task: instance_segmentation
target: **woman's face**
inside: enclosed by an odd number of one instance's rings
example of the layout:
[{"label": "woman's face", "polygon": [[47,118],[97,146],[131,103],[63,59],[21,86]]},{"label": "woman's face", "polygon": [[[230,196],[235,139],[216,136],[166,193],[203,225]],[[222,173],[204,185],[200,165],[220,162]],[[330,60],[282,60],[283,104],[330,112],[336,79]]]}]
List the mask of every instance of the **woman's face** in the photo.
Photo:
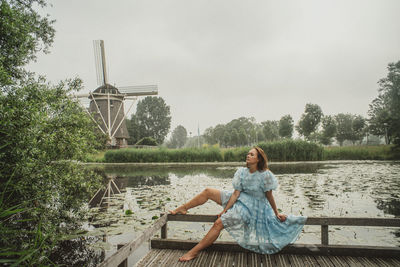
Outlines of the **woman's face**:
[{"label": "woman's face", "polygon": [[248,153],[246,157],[246,165],[249,166],[255,164],[257,164],[259,160],[258,159],[258,154],[257,150],[253,148],[254,149],[251,149]]}]

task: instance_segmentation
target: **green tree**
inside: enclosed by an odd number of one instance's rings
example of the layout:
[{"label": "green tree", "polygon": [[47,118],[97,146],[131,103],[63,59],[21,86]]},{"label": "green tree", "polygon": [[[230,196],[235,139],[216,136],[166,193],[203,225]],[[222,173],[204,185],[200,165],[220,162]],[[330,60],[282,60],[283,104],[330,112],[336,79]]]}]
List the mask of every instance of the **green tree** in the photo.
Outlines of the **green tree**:
[{"label": "green tree", "polygon": [[336,139],[338,142],[340,146],[342,146],[344,141],[347,140],[351,140],[353,133],[352,127],[353,117],[351,114],[346,114],[340,113],[335,116],[335,119],[337,127]]},{"label": "green tree", "polygon": [[71,92],[79,89],[82,83],[78,80],[71,80],[52,87],[42,78],[36,80],[32,76],[18,82],[18,85],[10,85],[0,95],[0,168],[0,191],[3,195],[0,202],[3,209],[18,207],[23,210],[1,222],[2,226],[20,229],[12,234],[1,232],[0,248],[10,251],[22,251],[37,246],[40,237],[40,249],[24,258],[20,265],[37,265],[48,264],[48,257],[51,253],[54,245],[58,243],[62,236],[79,226],[79,218],[85,218],[84,204],[100,185],[100,178],[76,162],[85,160],[86,154],[93,151],[97,145],[96,126],[81,107],[68,96]]},{"label": "green tree", "polygon": [[203,139],[204,137],[205,142],[212,145],[217,143],[217,139],[216,141],[214,134],[213,136],[213,132],[214,128],[212,127],[208,127],[210,128],[206,128],[203,134]]},{"label": "green tree", "polygon": [[150,137],[154,138],[158,144],[162,144],[170,128],[171,120],[170,112],[170,108],[165,102],[163,98],[159,97],[154,97],[148,96],[139,101],[137,105],[136,113],[132,114],[128,129],[130,137],[130,143],[135,143],[139,140],[145,137]]},{"label": "green tree", "polygon": [[235,127],[233,130],[232,128],[231,135],[230,145],[233,146],[238,146],[239,142],[240,142],[239,133],[237,129]]},{"label": "green tree", "polygon": [[36,59],[36,54],[38,51],[49,52],[49,48],[53,41],[55,31],[53,27],[54,21],[49,19],[48,15],[43,17],[37,10],[37,7],[46,7],[46,1],[42,0],[26,0],[22,1],[14,0],[2,0],[0,4],[0,85],[3,90],[5,85],[9,85],[24,77],[25,72],[23,68],[26,64]]},{"label": "green tree", "polygon": [[393,63],[389,63],[387,69],[388,69],[388,73],[386,77],[379,80],[379,95],[372,103],[369,110],[370,122],[370,127],[372,132],[381,135],[385,135],[388,144],[392,139],[398,148],[400,146],[400,61]]},{"label": "green tree", "polygon": [[213,139],[216,140],[216,143],[221,144],[223,143],[223,138],[225,131],[225,125],[221,124],[217,124],[213,129]]},{"label": "green tree", "polygon": [[248,139],[247,139],[248,137],[245,129],[244,128],[240,128],[238,132],[239,142],[238,146],[244,146],[248,144]]},{"label": "green tree", "polygon": [[321,121],[321,119],[323,115],[321,108],[316,104],[307,103],[305,107],[305,111],[302,115],[300,119],[296,128],[300,135],[304,136],[307,140],[310,140],[310,135],[316,132]]},{"label": "green tree", "polygon": [[86,159],[87,154],[102,145],[97,141],[105,139],[81,107],[69,97],[70,93],[81,89],[81,81],[77,79],[54,85],[47,83],[44,78],[34,78],[34,74],[27,72],[23,66],[36,59],[36,53],[40,51],[47,53],[54,37],[53,21],[38,10],[46,6],[46,0],[1,0],[0,5],[0,178],[0,251],[2,264],[12,263],[16,266],[40,266],[61,264],[61,262],[49,261],[49,256],[64,236],[79,226],[86,213],[85,204],[100,185],[100,177],[76,162]]},{"label": "green tree", "polygon": [[187,140],[187,131],[182,125],[178,125],[173,131],[171,137],[170,144],[171,142],[171,147],[176,148],[180,148],[184,146]]},{"label": "green tree", "polygon": [[390,116],[388,108],[385,103],[384,97],[381,95],[372,101],[373,102],[369,105],[369,109],[368,113],[369,117],[368,121],[369,123],[369,129],[368,127],[369,132],[375,135],[380,137],[384,136],[386,145],[391,143],[391,132],[388,131],[388,127],[390,119]]},{"label": "green tree", "polygon": [[226,147],[230,145],[229,144],[231,140],[231,135],[229,131],[227,130],[225,130],[223,135],[221,144]]},{"label": "green tree", "polygon": [[354,115],[352,119],[352,134],[350,139],[353,143],[354,144],[358,141],[361,145],[362,140],[364,137],[366,133],[366,119],[360,115]]},{"label": "green tree", "polygon": [[292,138],[294,125],[294,122],[291,116],[289,114],[287,115],[282,116],[279,122],[279,133],[280,137],[285,138]]},{"label": "green tree", "polygon": [[324,116],[322,120],[322,131],[319,137],[320,142],[325,145],[329,145],[332,144],[332,138],[336,135],[337,129],[337,125],[334,117],[329,115],[328,116]]},{"label": "green tree", "polygon": [[245,129],[247,143],[246,144],[242,144],[242,140],[235,139],[239,141],[238,143],[232,144],[230,144],[234,146],[247,145],[250,143],[254,143],[256,140],[256,127],[255,118],[251,117],[249,118],[243,117],[239,117],[241,118],[235,119],[230,122],[225,126],[225,130],[229,131],[230,133],[235,129],[238,133],[241,128]]},{"label": "green tree", "polygon": [[261,126],[262,128],[264,137],[263,140],[270,142],[274,141],[279,139],[279,121],[276,121],[269,120],[261,122]]}]

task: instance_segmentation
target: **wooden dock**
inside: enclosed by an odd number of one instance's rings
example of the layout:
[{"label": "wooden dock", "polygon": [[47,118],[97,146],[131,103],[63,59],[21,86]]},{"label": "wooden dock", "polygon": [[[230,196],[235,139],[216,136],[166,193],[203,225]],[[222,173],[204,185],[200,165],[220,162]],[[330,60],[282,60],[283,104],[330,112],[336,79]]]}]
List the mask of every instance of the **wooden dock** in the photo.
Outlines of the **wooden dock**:
[{"label": "wooden dock", "polygon": [[320,217],[309,217],[305,225],[321,225],[321,244],[290,244],[278,253],[273,255],[265,255],[254,253],[243,248],[234,242],[223,242],[217,241],[206,250],[201,252],[197,258],[188,262],[178,262],[179,257],[196,245],[198,241],[167,239],[167,221],[203,222],[214,222],[218,217],[214,215],[179,215],[163,214],[160,219],[155,222],[153,226],[144,231],[138,238],[127,244],[121,245],[117,252],[103,262],[100,266],[128,266],[127,257],[144,242],[150,239],[156,232],[161,230],[161,239],[151,239],[151,250],[145,257],[138,262],[136,266],[226,266],[258,266],[262,267],[271,266],[364,266],[383,266],[400,266],[400,247],[341,245],[333,245],[329,243],[328,227],[334,225],[349,226],[400,227],[400,218],[354,218]]},{"label": "wooden dock", "polygon": [[391,266],[396,267],[400,267],[400,260],[395,258],[380,258],[362,257],[340,256],[322,256],[281,254],[273,255],[264,255],[248,252],[211,251],[213,250],[202,251],[197,258],[189,262],[179,262],[178,259],[188,250],[156,249],[152,249],[141,261],[136,264],[137,267],[152,267],[165,266],[172,267],[179,266],[202,267],[206,266],[231,267],[281,267],[285,266],[300,267],[310,266],[333,267],[364,267],[370,267],[374,266],[379,267]]}]

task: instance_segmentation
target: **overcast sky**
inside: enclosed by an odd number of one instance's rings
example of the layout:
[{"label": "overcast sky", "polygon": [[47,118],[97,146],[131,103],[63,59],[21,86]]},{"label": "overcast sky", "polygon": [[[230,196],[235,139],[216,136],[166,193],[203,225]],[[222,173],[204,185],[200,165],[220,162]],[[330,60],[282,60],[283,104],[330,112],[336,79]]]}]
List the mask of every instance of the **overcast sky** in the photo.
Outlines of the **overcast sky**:
[{"label": "overcast sky", "polygon": [[39,54],[38,61],[29,66],[31,70],[47,76],[53,82],[77,76],[83,79],[86,91],[97,89],[93,47],[93,40],[104,39],[110,83],[119,86],[158,84],[159,94],[171,108],[172,121],[171,130],[180,124],[195,135],[199,124],[201,134],[208,127],[243,116],[255,118],[257,122],[268,120],[279,120],[283,115],[290,114],[297,123],[307,103],[319,104],[325,114],[350,113],[367,116],[369,103],[377,96],[378,80],[386,76],[388,63],[400,60],[400,0],[360,0],[254,1],[232,0],[220,1],[186,0],[152,1],[120,0],[116,1],[96,0],[57,0],[45,10],[55,20],[56,38],[49,55]]}]

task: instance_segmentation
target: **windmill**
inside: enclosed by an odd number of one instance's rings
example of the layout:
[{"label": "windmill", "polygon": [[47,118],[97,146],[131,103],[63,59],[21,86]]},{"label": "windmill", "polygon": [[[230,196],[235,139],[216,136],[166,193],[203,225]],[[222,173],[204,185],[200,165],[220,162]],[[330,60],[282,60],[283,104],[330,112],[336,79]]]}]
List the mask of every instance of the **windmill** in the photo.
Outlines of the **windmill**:
[{"label": "windmill", "polygon": [[[115,147],[126,147],[129,134],[125,122],[126,117],[138,96],[157,95],[158,93],[158,89],[157,85],[130,86],[122,87],[116,87],[111,85],[108,80],[105,56],[104,41],[102,40],[93,40],[98,88],[87,94],[81,94],[76,96],[84,106],[85,100],[90,102],[89,107],[85,109],[89,115],[96,123],[99,129],[109,137],[109,145]],[[127,99],[131,101],[130,107],[125,114],[124,103]]]}]

